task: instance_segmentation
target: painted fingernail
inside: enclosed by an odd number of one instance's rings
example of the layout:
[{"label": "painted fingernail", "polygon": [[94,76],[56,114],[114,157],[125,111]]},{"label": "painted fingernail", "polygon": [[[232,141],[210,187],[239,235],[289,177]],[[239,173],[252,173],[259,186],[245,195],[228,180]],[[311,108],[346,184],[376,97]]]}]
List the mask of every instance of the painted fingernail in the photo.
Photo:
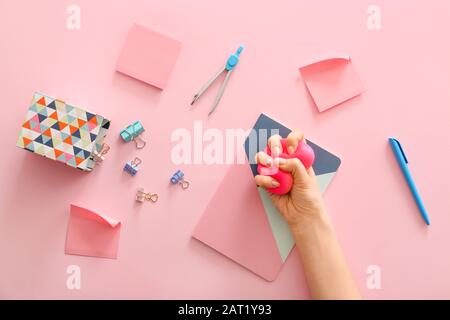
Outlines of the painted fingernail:
[{"label": "painted fingernail", "polygon": [[272,155],[276,157],[281,153],[281,150],[279,146],[274,146],[272,150]]},{"label": "painted fingernail", "polygon": [[273,163],[272,157],[271,159],[270,157],[266,159],[265,163],[267,167],[271,167]]},{"label": "painted fingernail", "polygon": [[272,180],[271,183],[272,187],[279,187],[280,185],[278,181],[276,180]]},{"label": "painted fingernail", "polygon": [[275,162],[277,165],[282,165],[286,163],[286,159],[282,158],[277,158],[276,157]]}]

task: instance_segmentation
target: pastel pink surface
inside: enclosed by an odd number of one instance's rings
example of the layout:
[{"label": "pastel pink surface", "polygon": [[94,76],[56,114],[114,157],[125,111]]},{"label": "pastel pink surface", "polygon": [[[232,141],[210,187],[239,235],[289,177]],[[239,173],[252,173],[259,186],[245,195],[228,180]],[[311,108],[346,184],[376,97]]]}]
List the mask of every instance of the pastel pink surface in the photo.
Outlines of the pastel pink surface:
[{"label": "pastel pink surface", "polygon": [[305,83],[319,111],[324,111],[350,99],[362,93],[363,87],[350,58],[336,58],[332,58],[320,61],[304,66],[299,69]]},{"label": "pastel pink surface", "polygon": [[282,262],[268,221],[257,189],[254,182],[252,173],[248,164],[230,166],[222,182],[209,203],[193,233],[193,237],[197,239],[269,281],[273,281],[281,268]]},{"label": "pastel pink surface", "polygon": [[[450,183],[448,130],[450,115],[450,43],[446,41],[450,27],[450,1],[406,1],[376,0],[382,11],[381,30],[369,30],[366,25],[368,2],[359,0],[335,1],[227,1],[228,5],[240,10],[224,10],[220,1],[151,0],[108,1],[76,0],[81,9],[81,30],[67,30],[67,6],[75,2],[57,0],[2,0],[0,27],[0,82],[3,111],[0,120],[0,174],[1,180],[0,205],[0,298],[121,299],[303,299],[309,297],[297,250],[293,250],[275,281],[269,283],[191,237],[192,232],[227,171],[224,165],[174,164],[171,158],[173,130],[184,128],[190,132],[195,143],[194,121],[203,121],[203,129],[251,128],[260,113],[264,112],[289,127],[302,129],[306,135],[341,158],[342,164],[325,196],[325,201],[351,271],[364,298],[450,298],[450,257],[448,253],[450,222],[448,194]],[[80,172],[14,147],[32,95],[37,89],[103,115],[113,120],[106,141],[112,146],[105,161],[91,173]],[[130,26],[139,23],[183,42],[183,48],[170,78],[170,84],[164,92],[114,71]],[[366,92],[337,108],[319,114],[297,69],[305,59],[331,51],[350,53]],[[64,250],[70,203],[74,203],[122,222],[119,257],[115,260],[65,255]],[[192,96],[241,43],[245,48],[216,111],[209,119],[207,114],[219,84],[214,84],[194,109],[188,109]],[[430,216],[431,227],[425,227],[386,139],[391,136],[398,137],[408,157],[410,169]],[[119,138],[119,131],[137,119],[141,120],[149,137],[148,146],[141,150]],[[367,269],[371,264],[381,267],[381,290],[367,289]],[[81,290],[69,290],[66,285],[69,265],[79,265],[81,272]],[[191,184],[186,192],[168,183],[175,169],[182,169]],[[138,187],[160,194],[159,202],[139,204],[134,199]],[[135,156],[143,160],[139,173],[133,178],[123,172],[123,165]]]},{"label": "pastel pink surface", "polygon": [[181,43],[178,41],[159,33],[137,24],[134,24],[130,29],[118,61],[116,69],[120,72],[147,83],[161,89],[165,88],[177,59],[181,48]]},{"label": "pastel pink surface", "polygon": [[118,250],[120,236],[121,222],[101,215],[81,207],[71,205],[69,223],[67,227],[67,231],[65,249],[65,254],[79,255],[105,258],[116,259]]}]

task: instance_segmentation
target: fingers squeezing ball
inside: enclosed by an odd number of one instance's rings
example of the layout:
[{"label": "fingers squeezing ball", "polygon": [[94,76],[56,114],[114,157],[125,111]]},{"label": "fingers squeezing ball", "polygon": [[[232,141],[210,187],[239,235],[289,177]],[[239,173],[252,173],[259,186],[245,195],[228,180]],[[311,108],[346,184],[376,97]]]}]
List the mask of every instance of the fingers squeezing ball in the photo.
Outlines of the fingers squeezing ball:
[{"label": "fingers squeezing ball", "polygon": [[[271,166],[267,166],[259,163],[257,169],[259,174],[265,176],[269,176],[278,181],[280,186],[271,188],[267,188],[268,191],[274,194],[282,195],[287,193],[291,190],[293,182],[293,178],[291,174],[280,169],[276,165]],[[313,149],[309,145],[302,141],[298,143],[297,149],[292,153],[288,153],[287,146],[287,139],[281,139],[281,152],[277,156],[280,158],[289,159],[296,158],[300,160],[307,170],[312,166],[314,161],[315,157]],[[271,150],[269,145],[265,148],[264,152],[273,158],[274,157]],[[272,163],[276,163],[273,160]]]}]

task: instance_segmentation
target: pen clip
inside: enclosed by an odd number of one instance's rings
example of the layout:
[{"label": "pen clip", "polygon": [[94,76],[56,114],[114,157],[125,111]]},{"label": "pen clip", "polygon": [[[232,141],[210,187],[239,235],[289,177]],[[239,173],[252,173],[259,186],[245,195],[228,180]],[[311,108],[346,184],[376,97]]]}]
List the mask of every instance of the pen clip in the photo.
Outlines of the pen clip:
[{"label": "pen clip", "polygon": [[397,139],[393,138],[391,138],[398,146],[405,161],[405,163],[408,163],[408,161],[405,153],[400,143]]}]

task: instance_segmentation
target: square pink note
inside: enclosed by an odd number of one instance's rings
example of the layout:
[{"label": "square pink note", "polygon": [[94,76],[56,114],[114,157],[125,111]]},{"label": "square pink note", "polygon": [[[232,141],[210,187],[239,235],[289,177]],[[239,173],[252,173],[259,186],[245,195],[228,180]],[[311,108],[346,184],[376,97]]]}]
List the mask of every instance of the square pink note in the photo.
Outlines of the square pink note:
[{"label": "square pink note", "polygon": [[178,41],[139,25],[135,23],[130,29],[116,67],[117,71],[154,86],[162,90],[164,89],[168,81],[175,63],[181,49],[181,43]]},{"label": "square pink note", "polygon": [[71,205],[69,222],[66,237],[65,254],[88,256],[115,259],[117,258],[117,254],[120,235],[121,222],[93,212],[84,208],[73,205]]},{"label": "square pink note", "polygon": [[230,167],[220,185],[210,201],[205,211],[193,232],[193,237],[209,246],[255,273],[268,281],[274,281],[283,264],[271,227],[266,215],[258,190],[255,186],[252,172],[248,164],[238,164]]},{"label": "square pink note", "polygon": [[320,112],[324,111],[356,96],[363,92],[363,87],[358,75],[352,64],[350,57],[346,56],[344,57],[337,57],[320,60],[304,66],[299,69],[306,86],[316,105]]}]

